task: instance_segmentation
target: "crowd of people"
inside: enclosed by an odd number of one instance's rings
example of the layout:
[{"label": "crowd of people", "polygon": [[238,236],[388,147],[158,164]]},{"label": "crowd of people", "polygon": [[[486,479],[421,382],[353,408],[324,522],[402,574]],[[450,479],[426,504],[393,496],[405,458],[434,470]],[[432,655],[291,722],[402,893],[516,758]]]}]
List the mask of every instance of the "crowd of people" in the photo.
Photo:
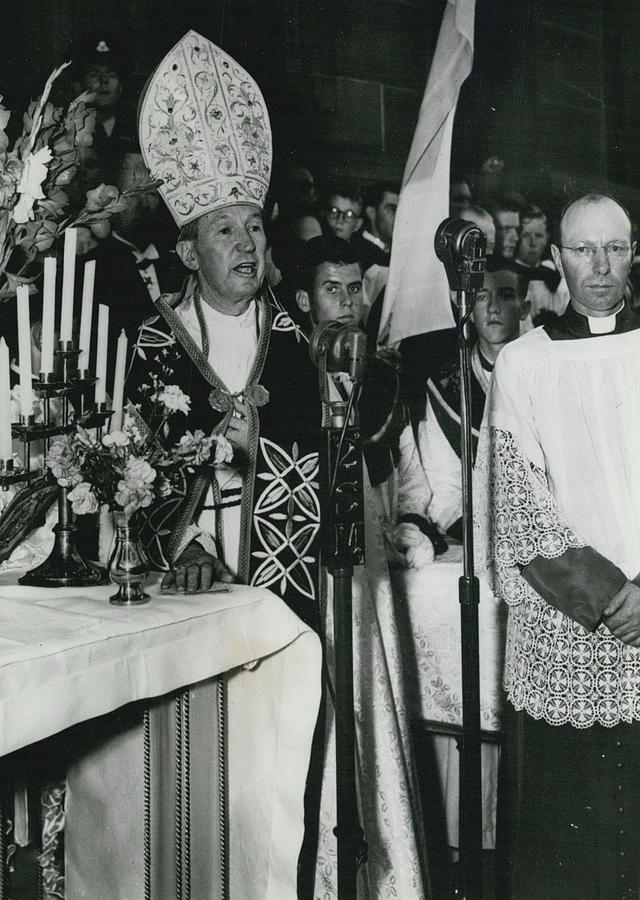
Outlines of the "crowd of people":
[{"label": "crowd of people", "polygon": [[[132,196],[105,236],[84,227],[78,256],[97,261],[96,294],[128,334],[134,351],[126,392],[145,420],[150,384],[171,381],[191,397],[190,411],[171,428],[224,432],[234,451],[231,463],[197,473],[180,503],[168,503],[161,534],[147,516],[147,545],[154,563],[165,572],[165,584],[191,593],[229,579],[271,588],[325,640],[330,685],[333,661],[330,585],[323,576],[318,458],[324,412],[307,344],[315,326],[334,320],[366,331],[370,358],[359,401],[363,433],[366,558],[354,575],[357,721],[361,804],[369,845],[366,886],[372,898],[393,880],[397,897],[423,897],[428,863],[415,819],[420,806],[397,648],[389,627],[390,566],[424,568],[461,537],[460,386],[455,329],[406,339],[397,349],[378,347],[378,326],[392,255],[400,183],[334,180],[321,187],[303,164],[281,164],[272,181],[269,116],[252,77],[216,47],[191,31],[156,68],[140,102],[139,134],[127,133],[118,110],[123,84],[119,58],[108,39],[97,38],[82,59],[78,79],[94,92],[98,116],[93,146],[85,154],[77,189],[113,180],[124,189],[148,169],[165,179],[159,189]],[[639,780],[636,773],[640,692],[640,556],[636,522],[640,501],[637,334],[633,225],[625,209],[605,194],[587,194],[564,208],[508,191],[494,164],[478,180],[458,178],[451,185],[451,214],[479,225],[487,239],[487,272],[473,309],[472,420],[482,544],[497,596],[509,604],[499,874],[505,897],[637,897]],[[300,897],[335,894],[334,798],[330,781],[334,723],[330,690],[326,690],[312,751],[298,883]],[[244,109],[222,131],[194,100],[198,84],[214,85]],[[350,405],[352,381],[338,372],[330,378],[330,400]],[[398,661],[376,677],[365,677],[366,658]],[[215,60],[228,64],[229,81],[216,82]],[[183,139],[188,117],[197,121],[197,138]],[[179,77],[175,111],[164,100]],[[389,694],[395,698],[391,717],[379,700]],[[389,802],[394,815],[379,812]]]}]

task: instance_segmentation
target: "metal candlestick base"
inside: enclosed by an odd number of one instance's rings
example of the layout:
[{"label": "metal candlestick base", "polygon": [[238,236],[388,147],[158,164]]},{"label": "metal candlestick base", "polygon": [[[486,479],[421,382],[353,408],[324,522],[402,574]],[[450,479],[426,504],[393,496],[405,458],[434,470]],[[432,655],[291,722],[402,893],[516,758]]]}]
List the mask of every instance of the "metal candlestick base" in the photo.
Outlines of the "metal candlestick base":
[{"label": "metal candlestick base", "polygon": [[109,599],[110,604],[120,606],[131,606],[144,604],[150,602],[150,595],[144,592],[140,584],[121,584],[118,589],[117,593],[113,594]]},{"label": "metal candlestick base", "polygon": [[75,546],[73,538],[76,527],[75,523],[58,523],[53,528],[55,542],[49,557],[42,563],[19,578],[19,584],[46,587],[76,587],[106,584],[109,580],[105,569],[86,560]]}]

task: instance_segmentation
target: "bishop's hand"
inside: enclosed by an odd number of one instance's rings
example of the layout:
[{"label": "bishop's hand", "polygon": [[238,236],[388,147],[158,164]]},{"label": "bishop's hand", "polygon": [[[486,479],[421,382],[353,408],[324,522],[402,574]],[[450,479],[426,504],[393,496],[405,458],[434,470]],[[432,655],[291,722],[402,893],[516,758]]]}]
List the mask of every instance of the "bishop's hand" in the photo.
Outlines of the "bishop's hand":
[{"label": "bishop's hand", "polygon": [[189,593],[204,592],[210,589],[215,581],[229,583],[234,581],[233,575],[221,561],[206,551],[195,539],[185,549],[176,559],[171,570],[165,574],[161,583],[161,591],[175,591]]},{"label": "bishop's hand", "polygon": [[248,459],[249,447],[249,421],[246,406],[236,399],[234,406],[235,407],[226,430],[224,434],[231,444],[234,451],[234,463],[245,461]]}]

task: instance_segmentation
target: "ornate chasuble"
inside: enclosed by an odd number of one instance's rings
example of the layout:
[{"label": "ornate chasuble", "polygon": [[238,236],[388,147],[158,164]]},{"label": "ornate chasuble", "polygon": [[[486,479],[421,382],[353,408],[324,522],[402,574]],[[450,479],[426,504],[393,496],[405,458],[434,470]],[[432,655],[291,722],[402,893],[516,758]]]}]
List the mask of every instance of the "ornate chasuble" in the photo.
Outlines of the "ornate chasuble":
[{"label": "ornate chasuble", "polygon": [[[321,415],[316,373],[310,365],[307,346],[287,313],[276,308],[264,293],[256,299],[261,324],[255,361],[243,392],[232,395],[184,326],[175,309],[188,293],[161,296],[155,303],[158,315],[146,321],[141,329],[127,385],[128,400],[139,405],[141,415],[151,427],[147,395],[153,392],[154,378],[163,384],[177,384],[191,399],[190,413],[172,415],[163,440],[172,445],[186,430],[225,431],[234,410],[234,398],[246,404],[249,430],[248,457],[232,464],[242,472],[240,540],[238,574],[242,582],[275,590],[305,622],[317,628],[319,506],[318,489],[318,455]],[[145,540],[154,567],[166,570],[179,549],[188,526],[195,522],[203,506],[210,485],[221,509],[225,506],[213,467],[202,466],[169,497],[155,506],[147,517]]]}]

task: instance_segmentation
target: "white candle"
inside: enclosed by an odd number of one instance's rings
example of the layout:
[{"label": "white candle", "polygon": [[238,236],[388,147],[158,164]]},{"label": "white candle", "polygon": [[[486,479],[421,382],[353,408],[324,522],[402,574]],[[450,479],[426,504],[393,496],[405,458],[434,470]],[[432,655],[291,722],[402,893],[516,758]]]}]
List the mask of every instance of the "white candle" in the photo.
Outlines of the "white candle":
[{"label": "white candle", "polygon": [[110,431],[119,431],[122,429],[123,413],[124,383],[128,340],[123,328],[118,337],[113,390],[112,395],[112,405],[113,413],[110,424]]},{"label": "white candle", "polygon": [[0,338],[0,459],[4,461],[12,460],[11,419],[9,352],[4,338]]},{"label": "white candle", "polygon": [[67,228],[65,234],[63,272],[62,299],[60,330],[60,342],[72,341],[74,289],[77,233],[75,228]]},{"label": "white candle", "polygon": [[106,399],[106,375],[108,336],[109,322],[109,308],[103,304],[99,304],[98,309],[98,324],[97,343],[96,372],[95,401],[96,405],[104,403]]},{"label": "white candle", "polygon": [[40,369],[41,373],[46,374],[53,372],[54,347],[55,311],[56,257],[45,257],[44,264],[43,304],[41,345],[41,360]]},{"label": "white candle", "polygon": [[93,299],[96,263],[94,259],[85,262],[79,340],[79,348],[80,352],[78,360],[78,367],[80,371],[85,371],[88,369],[93,305]]},{"label": "white candle", "polygon": [[31,337],[29,307],[29,289],[27,285],[20,284],[17,289],[18,339],[20,390],[20,411],[22,416],[26,418],[33,414],[32,366],[31,361]]}]

